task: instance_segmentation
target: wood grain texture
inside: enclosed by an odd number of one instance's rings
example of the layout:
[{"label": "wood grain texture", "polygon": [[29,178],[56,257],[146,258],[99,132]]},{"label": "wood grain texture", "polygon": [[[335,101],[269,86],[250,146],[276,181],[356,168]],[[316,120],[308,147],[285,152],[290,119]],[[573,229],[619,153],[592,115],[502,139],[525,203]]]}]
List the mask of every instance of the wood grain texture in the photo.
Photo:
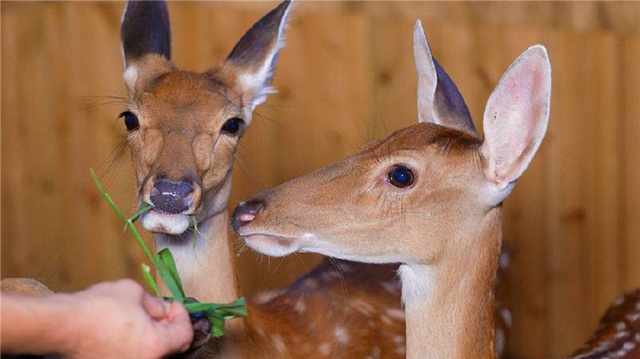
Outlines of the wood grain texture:
[{"label": "wood grain texture", "polygon": [[[429,2],[302,2],[296,5],[273,85],[280,91],[260,107],[237,155],[230,209],[247,196],[314,170],[350,154],[363,144],[416,122],[416,82],[411,40],[414,21],[421,17],[433,52],[461,90],[479,129],[486,101],[506,67],[527,47],[537,42],[547,45],[553,68],[553,96],[549,132],[537,156],[506,203],[505,238],[514,251],[508,282],[512,294],[514,330],[509,352],[527,358],[562,357],[584,341],[607,305],[624,290],[640,285],[640,25],[640,5],[632,2]],[[127,153],[117,156],[126,130],[116,117],[124,107],[125,88],[121,76],[123,69],[118,29],[123,4],[108,2],[2,2],[1,204],[1,276],[31,276],[59,291],[77,290],[99,281],[127,276],[140,279],[139,265],[145,258],[104,201],[98,196],[87,169],[95,167],[114,198],[129,214],[135,209],[133,176]],[[187,2],[169,4],[174,33],[174,61],[179,67],[200,71],[224,59],[244,31],[276,3]],[[313,266],[320,258],[314,254],[272,260],[245,249],[238,243],[240,280],[246,293],[282,286]]]}]

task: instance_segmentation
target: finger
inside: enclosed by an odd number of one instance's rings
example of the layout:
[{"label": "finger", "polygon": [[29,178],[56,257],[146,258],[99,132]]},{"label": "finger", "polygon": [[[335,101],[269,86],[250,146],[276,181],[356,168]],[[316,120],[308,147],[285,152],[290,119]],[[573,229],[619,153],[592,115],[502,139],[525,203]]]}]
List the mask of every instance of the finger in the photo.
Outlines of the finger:
[{"label": "finger", "polygon": [[167,315],[168,321],[164,324],[167,332],[168,332],[166,338],[170,340],[167,344],[173,350],[183,352],[188,350],[193,339],[193,330],[189,316],[185,308],[180,303],[174,302],[170,304],[170,309]]},{"label": "finger", "polygon": [[171,308],[171,304],[159,298],[154,297],[147,293],[144,293],[142,301],[143,306],[148,315],[155,320],[162,320],[167,316]]}]

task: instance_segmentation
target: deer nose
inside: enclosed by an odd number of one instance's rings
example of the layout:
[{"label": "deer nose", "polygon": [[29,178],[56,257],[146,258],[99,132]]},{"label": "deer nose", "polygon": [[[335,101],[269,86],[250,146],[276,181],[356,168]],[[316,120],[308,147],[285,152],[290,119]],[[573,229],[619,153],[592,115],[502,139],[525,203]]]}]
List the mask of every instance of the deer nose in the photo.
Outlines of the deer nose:
[{"label": "deer nose", "polygon": [[183,181],[179,182],[175,182],[163,179],[161,179],[156,181],[150,195],[150,199],[155,208],[156,211],[166,214],[178,214],[187,211],[193,203],[194,188],[192,184]]},{"label": "deer nose", "polygon": [[249,223],[254,220],[257,215],[264,209],[264,202],[255,200],[240,203],[235,209],[232,216],[232,225],[235,232],[237,232],[243,226]]}]

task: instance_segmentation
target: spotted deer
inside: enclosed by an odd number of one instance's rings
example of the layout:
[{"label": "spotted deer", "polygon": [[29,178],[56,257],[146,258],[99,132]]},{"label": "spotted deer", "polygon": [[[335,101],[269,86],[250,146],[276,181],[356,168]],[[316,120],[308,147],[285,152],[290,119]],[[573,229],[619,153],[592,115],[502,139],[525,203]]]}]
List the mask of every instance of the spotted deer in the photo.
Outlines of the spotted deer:
[{"label": "spotted deer", "polygon": [[[432,55],[419,20],[414,28],[414,48],[418,78],[419,124],[396,132],[387,138],[369,143],[356,154],[330,166],[266,191],[242,203],[235,209],[232,220],[236,231],[249,246],[262,253],[277,256],[296,252],[314,252],[345,259],[370,263],[401,263],[398,271],[402,284],[402,298],[406,312],[407,357],[416,359],[435,358],[493,358],[497,357],[494,330],[494,283],[502,239],[501,205],[533,158],[546,132],[550,107],[551,68],[546,49],[541,44],[529,48],[510,66],[489,98],[484,114],[484,138],[479,137],[464,103],[451,80]],[[640,358],[640,288],[619,298],[604,316],[597,331],[587,343],[572,355],[570,359],[625,358]]]},{"label": "spotted deer", "polygon": [[501,205],[531,161],[545,134],[549,115],[551,84],[551,69],[545,48],[538,45],[527,50],[511,65],[488,100],[484,115],[484,139],[479,137],[467,110],[446,73],[433,58],[419,21],[414,29],[414,48],[418,78],[419,124],[398,131],[386,138],[366,144],[359,152],[337,163],[264,192],[240,204],[233,213],[236,232],[243,237],[247,245],[262,253],[279,256],[295,252],[315,252],[343,259],[373,263],[401,263],[398,273],[402,283],[402,298],[406,314],[407,358],[493,358],[497,357],[494,334],[494,284],[502,240]]},{"label": "spotted deer", "polygon": [[602,317],[596,330],[583,346],[582,346],[568,357],[570,359],[591,359],[612,358],[635,359],[640,358],[640,288],[628,291],[615,300]]},{"label": "spotted deer", "polygon": [[[129,94],[129,104],[121,115],[128,132],[127,137],[137,184],[137,193],[140,204],[151,204],[155,208],[141,217],[142,227],[155,234],[156,250],[169,248],[175,257],[186,294],[201,301],[228,302],[242,296],[235,273],[235,258],[229,233],[227,206],[230,191],[232,166],[238,143],[250,124],[253,111],[272,91],[271,84],[292,6],[292,2],[283,2],[260,20],[243,36],[223,62],[202,73],[178,70],[171,61],[171,37],[167,5],[163,2],[132,1],[127,4],[121,26],[121,34],[125,65],[124,78]],[[371,355],[388,358],[404,358],[404,313],[401,309],[400,288],[395,276],[396,265],[376,266],[336,260],[332,263],[326,261],[282,290],[258,295],[247,303],[248,317],[227,321],[224,338],[210,341],[191,355],[199,357],[244,358],[356,358]]]}]

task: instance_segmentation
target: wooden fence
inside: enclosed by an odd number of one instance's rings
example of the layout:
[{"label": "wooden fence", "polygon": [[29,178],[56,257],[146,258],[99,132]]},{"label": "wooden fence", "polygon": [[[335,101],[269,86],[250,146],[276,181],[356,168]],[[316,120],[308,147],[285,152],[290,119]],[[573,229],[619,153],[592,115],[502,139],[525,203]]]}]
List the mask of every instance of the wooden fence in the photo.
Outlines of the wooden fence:
[{"label": "wooden fence", "polygon": [[[368,140],[378,138],[416,122],[415,79],[411,43],[413,22],[421,17],[435,55],[458,84],[476,120],[481,119],[485,101],[507,66],[527,47],[537,42],[547,45],[553,66],[553,97],[549,132],[536,159],[506,203],[506,240],[514,250],[509,277],[515,327],[509,352],[528,358],[561,357],[584,340],[609,302],[624,289],[640,285],[640,22],[640,2],[427,3],[423,2],[301,2],[296,6],[274,82],[280,92],[257,110],[259,114],[243,142],[235,168],[231,208],[242,198],[345,157]],[[121,79],[122,65],[118,29],[123,3],[78,2],[1,2],[2,10],[2,168],[2,277],[32,276],[59,291],[80,289],[98,281],[128,276],[138,278],[143,256],[94,187],[87,170],[95,166],[117,202],[134,211],[134,179],[127,155],[118,156],[125,130],[117,115],[124,107],[125,88]],[[174,35],[174,62],[183,68],[202,70],[222,59],[251,24],[270,9],[275,3],[189,3],[170,3]],[[247,251],[238,256],[242,286],[247,293],[283,285],[313,265],[319,258],[311,254],[271,260]]]}]

